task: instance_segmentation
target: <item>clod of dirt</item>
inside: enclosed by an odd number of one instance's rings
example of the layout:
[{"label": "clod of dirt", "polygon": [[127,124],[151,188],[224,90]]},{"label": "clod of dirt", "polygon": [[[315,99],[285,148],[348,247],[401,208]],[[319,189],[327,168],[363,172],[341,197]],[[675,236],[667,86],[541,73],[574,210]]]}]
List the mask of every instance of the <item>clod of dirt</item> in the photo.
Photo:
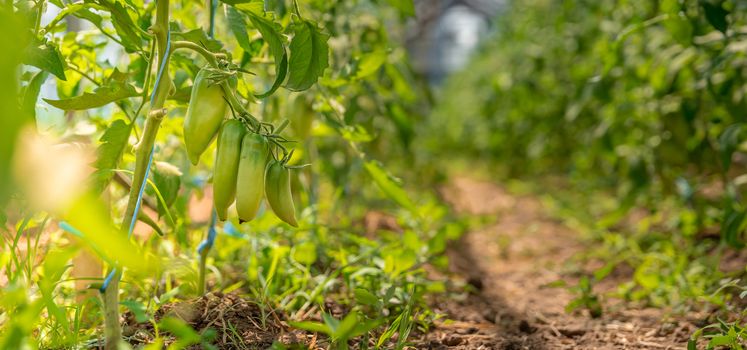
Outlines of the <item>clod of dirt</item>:
[{"label": "clod of dirt", "polygon": [[482,290],[484,285],[482,280],[481,278],[476,276],[472,276],[471,278],[470,276],[467,282],[467,283],[473,287],[478,291],[480,291]]},{"label": "clod of dirt", "polygon": [[521,342],[513,340],[509,340],[509,341],[502,345],[501,350],[520,350],[524,348]]},{"label": "clod of dirt", "polygon": [[[188,324],[199,333],[212,329],[218,334],[212,344],[219,349],[267,348],[277,339],[282,339],[289,343],[306,343],[307,337],[303,334],[289,334],[283,322],[285,316],[273,310],[264,310],[258,305],[235,294],[212,293],[196,299],[165,305],[154,314],[156,322],[167,317],[179,318]],[[133,346],[152,342],[154,333],[153,326],[150,322],[142,323],[136,323],[134,315],[126,312],[124,327],[130,330],[133,334],[129,339]]]},{"label": "clod of dirt", "polygon": [[532,333],[536,331],[536,328],[531,326],[526,320],[521,320],[518,327],[521,332],[529,334]]},{"label": "clod of dirt", "polygon": [[447,349],[447,346],[435,340],[430,340],[427,345],[427,349],[436,350],[440,350]]},{"label": "clod of dirt", "polygon": [[566,329],[558,329],[559,332],[563,335],[569,338],[573,338],[583,336],[587,331],[586,329],[580,328],[570,328]]},{"label": "clod of dirt", "polygon": [[452,335],[447,335],[442,341],[443,344],[447,346],[456,346],[460,345],[463,341],[464,340],[460,337]]}]

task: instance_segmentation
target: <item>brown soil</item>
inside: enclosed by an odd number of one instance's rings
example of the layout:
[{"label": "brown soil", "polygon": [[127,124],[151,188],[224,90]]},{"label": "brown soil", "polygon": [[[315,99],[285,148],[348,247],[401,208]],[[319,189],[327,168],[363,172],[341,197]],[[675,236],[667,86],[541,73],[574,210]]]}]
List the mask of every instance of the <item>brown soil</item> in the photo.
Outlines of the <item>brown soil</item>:
[{"label": "brown soil", "polygon": [[[689,320],[668,318],[663,310],[650,308],[638,309],[608,300],[601,300],[604,311],[600,317],[594,318],[586,312],[567,313],[564,308],[575,296],[563,288],[549,288],[548,284],[561,279],[575,285],[576,279],[570,274],[572,257],[583,249],[578,235],[562,224],[549,218],[536,198],[512,195],[494,184],[461,178],[456,180],[442,191],[442,195],[458,211],[472,214],[495,215],[498,220],[487,228],[466,234],[449,253],[454,271],[473,287],[474,292],[461,299],[445,299],[435,303],[434,308],[446,315],[430,332],[417,338],[416,347],[424,349],[680,349],[685,347],[688,337],[696,328]],[[612,288],[616,283],[630,278],[629,273],[621,272],[600,288]]]},{"label": "brown soil", "polygon": [[[194,330],[201,334],[208,329],[215,330],[217,335],[211,343],[219,349],[265,349],[269,347],[276,341],[288,345],[301,344],[314,345],[316,336],[292,330],[286,324],[282,313],[264,309],[260,306],[235,294],[211,293],[197,299],[178,303],[165,305],[158,310],[155,316],[155,321],[160,321],[164,318],[171,317],[179,319],[190,325]],[[129,312],[125,314],[124,334],[129,342],[134,345],[147,344],[153,341],[155,332],[151,323],[138,323],[133,314]],[[198,344],[187,348],[197,350],[203,348]]]},{"label": "brown soil", "polygon": [[[538,199],[530,196],[516,196],[491,183],[461,178],[442,190],[442,195],[458,213],[496,217],[494,223],[483,229],[467,233],[448,251],[453,274],[450,278],[453,282],[466,284],[471,293],[453,293],[451,297],[438,297],[431,305],[436,312],[442,315],[427,333],[412,335],[413,349],[682,349],[696,327],[691,320],[668,317],[665,310],[633,307],[613,300],[601,300],[604,311],[600,317],[592,318],[587,311],[566,312],[565,307],[575,296],[564,288],[550,288],[549,284],[559,280],[575,285],[579,266],[573,264],[575,255],[585,249],[577,234],[561,223],[549,218]],[[285,344],[297,344],[299,348],[324,349],[328,343],[323,337],[290,329],[282,313],[267,310],[236,295],[215,293],[190,301],[164,306],[157,312],[156,321],[168,316],[181,318],[199,332],[211,328],[217,331],[215,343],[219,349],[265,349],[277,340]],[[154,338],[152,324],[137,324],[131,314],[125,314],[125,331],[131,344],[143,344]],[[619,283],[630,279],[630,271],[620,270],[594,289],[600,297]],[[367,221],[367,226],[380,226],[378,216]]]}]

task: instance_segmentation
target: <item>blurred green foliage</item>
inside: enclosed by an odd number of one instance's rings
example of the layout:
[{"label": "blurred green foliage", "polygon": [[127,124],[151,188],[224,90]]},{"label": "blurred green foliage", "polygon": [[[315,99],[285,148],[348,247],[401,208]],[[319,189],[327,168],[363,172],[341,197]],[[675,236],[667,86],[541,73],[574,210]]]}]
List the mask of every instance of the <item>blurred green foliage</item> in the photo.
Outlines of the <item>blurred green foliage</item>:
[{"label": "blurred green foliage", "polygon": [[614,293],[619,297],[661,307],[670,305],[683,312],[703,302],[724,306],[734,295],[721,289],[724,277],[742,277],[744,269],[722,272],[718,265],[723,254],[744,247],[747,223],[745,211],[745,121],[747,78],[747,32],[747,5],[744,1],[720,0],[683,1],[679,0],[573,1],[530,0],[510,2],[496,20],[495,32],[472,62],[447,82],[427,123],[420,127],[419,141],[425,146],[419,156],[420,164],[439,163],[444,170],[456,159],[470,168],[487,170],[493,178],[518,178],[531,183],[535,191],[547,193],[553,214],[582,230],[596,247],[585,253],[585,259],[605,262],[602,268],[590,273],[583,286],[573,287],[579,294],[576,304],[595,299],[588,286],[606,277],[619,266],[632,266],[634,275]]},{"label": "blurred green foliage", "polygon": [[[204,1],[171,1],[172,40],[190,41],[212,51],[225,53],[241,69],[252,72],[239,79],[237,90],[250,112],[268,123],[292,122],[285,132],[295,150],[291,164],[312,164],[293,171],[293,189],[299,209],[299,230],[283,224],[265,208],[253,222],[239,224],[235,217],[217,227],[218,237],[207,259],[208,291],[235,292],[260,304],[263,310],[284,312],[290,320],[300,321],[322,314],[334,343],[368,332],[374,335],[381,346],[404,347],[411,329],[426,327],[435,316],[427,307],[424,295],[444,292],[444,283],[427,278],[424,266],[446,267],[446,242],[458,237],[465,225],[451,220],[449,211],[430,193],[412,195],[392,173],[409,160],[416,121],[422,120],[428,92],[408,64],[402,38],[406,21],[413,13],[412,1],[301,1],[249,1],[217,3],[215,40],[208,37],[209,10]],[[134,146],[141,140],[149,91],[153,83],[148,29],[154,18],[156,2],[138,0],[69,2],[56,0],[14,1],[0,13],[0,27],[19,35],[0,38],[9,53],[1,58],[0,129],[0,234],[0,348],[92,347],[100,343],[102,305],[96,291],[104,276],[71,276],[72,259],[86,252],[111,263],[116,261],[128,267],[123,278],[121,304],[140,322],[150,323],[166,332],[151,334],[154,350],[176,335],[172,349],[197,344],[210,348],[214,333],[199,334],[181,321],[168,318],[156,320],[156,311],[165,304],[195,298],[198,280],[197,246],[207,232],[210,208],[199,202],[210,197],[214,147],[209,148],[196,168],[189,164],[182,141],[182,123],[194,75],[205,62],[201,56],[187,50],[172,51],[170,72],[174,87],[165,104],[170,114],[162,121],[156,140],[155,162],[146,189],[141,220],[164,236],[138,233],[130,242],[114,227],[126,206],[135,159]],[[62,213],[33,205],[20,187],[10,183],[11,156],[24,151],[15,147],[17,132],[25,122],[57,146],[70,144],[93,150],[88,191]],[[372,212],[385,216],[390,224],[369,226],[367,215]],[[329,300],[347,310],[339,321],[330,315]],[[80,290],[76,283],[89,283],[92,290]],[[51,8],[57,16],[41,16]],[[310,69],[303,64],[306,58],[314,64]],[[63,173],[52,168],[47,176]],[[351,323],[365,325],[349,329]]]}]

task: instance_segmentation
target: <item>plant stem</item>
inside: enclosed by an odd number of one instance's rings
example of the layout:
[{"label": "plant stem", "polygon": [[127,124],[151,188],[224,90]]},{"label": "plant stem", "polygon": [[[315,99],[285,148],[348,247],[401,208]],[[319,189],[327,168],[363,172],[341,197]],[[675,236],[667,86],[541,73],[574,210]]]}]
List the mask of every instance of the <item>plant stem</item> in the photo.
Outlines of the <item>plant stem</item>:
[{"label": "plant stem", "polygon": [[197,296],[202,296],[205,294],[206,284],[206,264],[207,256],[211,248],[207,247],[200,252],[199,269],[197,291]]},{"label": "plant stem", "polygon": [[[138,199],[139,190],[145,180],[145,173],[150,161],[150,156],[160,124],[166,113],[163,107],[171,86],[168,70],[167,44],[169,12],[169,0],[158,0],[156,10],[156,22],[152,28],[157,45],[159,62],[157,66],[164,71],[158,73],[161,77],[157,87],[155,87],[154,96],[151,102],[150,112],[147,117],[140,141],[137,146],[135,168],[132,184],[129,195],[127,208],[122,223],[122,231],[126,232],[133,222]],[[119,319],[119,282],[123,273],[120,267],[104,293],[106,350],[118,350],[121,339],[121,327]]]},{"label": "plant stem", "polygon": [[[186,41],[177,41],[171,44],[174,50],[179,49],[190,49],[203,56],[212,67],[219,68],[219,64],[218,59],[226,57],[223,54],[211,52],[204,48],[194,43]],[[233,91],[230,87],[225,81],[220,84],[224,90],[225,95],[231,105],[235,110],[239,111],[241,115],[245,116],[247,121],[252,127],[256,128],[260,122],[246,110],[235,95]]]},{"label": "plant stem", "polygon": [[175,41],[171,43],[174,50],[183,48],[190,49],[202,55],[208,62],[208,63],[217,68],[218,68],[218,58],[226,58],[226,55],[221,53],[214,53],[209,51],[203,47],[199,45],[192,42],[186,41]]},{"label": "plant stem", "polygon": [[45,0],[39,0],[37,3],[37,12],[35,20],[34,34],[38,39],[39,34],[41,19],[43,15],[45,8]]},{"label": "plant stem", "polygon": [[293,0],[294,12],[299,18],[300,19],[302,19],[302,17],[300,13],[299,6],[297,0]]}]

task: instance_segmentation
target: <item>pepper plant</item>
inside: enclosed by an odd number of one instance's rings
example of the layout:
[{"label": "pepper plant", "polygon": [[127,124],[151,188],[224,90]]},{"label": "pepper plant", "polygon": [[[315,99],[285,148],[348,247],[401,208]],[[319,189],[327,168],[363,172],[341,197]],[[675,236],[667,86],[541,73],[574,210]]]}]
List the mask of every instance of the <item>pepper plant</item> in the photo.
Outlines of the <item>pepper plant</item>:
[{"label": "pepper plant", "polygon": [[[267,91],[255,91],[245,85],[243,97],[237,89],[237,80],[242,74],[249,73],[232,62],[230,54],[213,38],[216,4],[210,3],[208,20],[209,36],[197,27],[182,31],[180,24],[170,21],[172,5],[169,0],[160,0],[150,3],[126,2],[110,2],[105,1],[72,3],[51,2],[62,9],[52,22],[36,31],[37,40],[47,40],[43,49],[39,48],[42,60],[33,63],[43,70],[54,72],[72,61],[64,60],[54,42],[54,37],[48,37],[66,16],[73,16],[91,22],[103,33],[122,46],[121,50],[134,54],[135,62],[143,62],[147,68],[140,71],[144,76],[139,87],[127,79],[131,72],[120,72],[116,67],[107,78],[107,82],[100,84],[81,69],[72,68],[99,86],[94,92],[68,98],[46,101],[51,105],[67,111],[91,109],[114,103],[131,118],[123,127],[132,130],[141,116],[145,119],[135,150],[135,167],[127,203],[121,226],[123,231],[131,235],[140,210],[143,192],[153,159],[157,157],[154,144],[162,119],[170,117],[181,117],[166,102],[177,94],[172,68],[177,62],[194,71],[196,61],[174,58],[179,51],[191,51],[200,56],[206,65],[195,77],[186,117],[184,138],[191,161],[196,165],[200,155],[212,142],[225,117],[226,104],[232,112],[231,118],[241,121],[246,129],[260,138],[273,140],[270,144],[289,155],[282,143],[286,140],[274,133],[276,128],[271,124],[260,120],[249,112],[248,105],[273,94],[281,85],[290,90],[301,91],[312,86],[327,66],[327,35],[313,22],[301,16],[298,4],[294,3],[294,13],[288,27],[292,38],[289,46],[281,25],[266,11],[262,2],[252,1],[232,4],[226,9],[233,32],[244,42],[248,42],[246,18],[250,20],[254,30],[258,31],[269,54],[275,61],[275,80]],[[106,349],[115,349],[121,337],[119,314],[119,283],[123,273],[122,268],[114,261],[101,289],[104,294]],[[104,13],[108,14],[116,35],[111,34],[104,24]],[[38,2],[37,25],[47,3]],[[130,106],[131,98],[141,98],[140,104],[136,109]],[[261,172],[253,175],[264,176],[264,159],[262,159]],[[208,251],[203,246],[200,253]],[[204,269],[200,277],[204,281]]]},{"label": "pepper plant", "polygon": [[[379,197],[367,187],[355,185],[359,171],[371,178],[381,193],[400,206],[413,225],[425,225],[414,202],[373,156],[386,154],[399,145],[374,140],[372,129],[398,131],[405,147],[413,126],[406,115],[419,109],[416,78],[409,70],[402,49],[392,44],[399,32],[385,30],[384,18],[404,20],[415,13],[411,1],[211,1],[176,1],[100,0],[75,2],[41,0],[14,3],[2,13],[22,24],[29,36],[15,45],[24,49],[10,61],[22,63],[20,98],[25,115],[36,119],[36,124],[68,137],[76,134],[61,127],[67,121],[86,121],[102,131],[91,180],[91,194],[76,209],[76,215],[52,213],[61,227],[101,257],[110,268],[104,279],[93,285],[103,293],[106,348],[116,348],[121,336],[119,306],[123,304],[133,311],[133,300],[120,301],[123,277],[141,278],[145,272],[137,270],[156,255],[149,242],[137,244],[131,239],[137,220],[150,226],[169,240],[193,248],[188,232],[195,227],[208,233],[198,248],[198,271],[195,292],[204,294],[209,253],[214,251],[218,233],[236,232],[234,225],[257,217],[263,221],[251,227],[267,227],[266,213],[257,203],[266,197],[267,209],[277,214],[277,241],[288,245],[285,233],[307,231],[319,236],[317,244],[334,244],[340,251],[324,262],[339,266],[339,270],[322,271],[327,281],[343,277],[342,270],[386,260],[386,266],[379,266],[386,281],[346,279],[351,291],[360,283],[377,287],[371,296],[387,299],[376,307],[392,307],[395,318],[420,287],[404,288],[414,281],[403,276],[420,272],[405,270],[414,264],[414,247],[391,249],[384,246],[371,251],[359,241],[342,238],[343,246],[327,240],[319,208],[335,213],[354,200]],[[300,313],[315,307],[329,283],[314,287],[310,268],[318,253],[309,241],[292,250],[292,259],[305,262],[303,280],[293,274],[300,267],[284,261],[284,249],[251,252],[249,281],[259,280],[263,288],[255,294]],[[185,194],[207,191],[205,181],[212,181],[214,208],[205,228],[184,213]],[[111,211],[122,218],[117,232],[86,223],[97,216],[105,225],[106,210],[92,211],[85,208],[104,207],[96,195],[114,199]],[[345,196],[335,197],[341,203],[330,209],[318,205],[320,176],[326,176]],[[288,305],[282,284],[303,281],[313,292],[289,289],[297,294]],[[320,143],[311,142],[312,123],[324,123],[325,139]],[[306,168],[300,163],[342,153],[347,163],[319,161]],[[157,271],[170,295],[177,293],[162,265]],[[67,329],[64,311],[52,319]],[[126,194],[117,191],[114,181],[128,190]],[[345,254],[362,254],[350,263]],[[15,344],[8,338],[0,337],[0,344]],[[158,218],[151,217],[145,206],[158,213]],[[60,335],[68,345],[76,338]],[[50,313],[55,303],[51,298],[46,303]],[[325,220],[338,223],[334,213]]]}]

